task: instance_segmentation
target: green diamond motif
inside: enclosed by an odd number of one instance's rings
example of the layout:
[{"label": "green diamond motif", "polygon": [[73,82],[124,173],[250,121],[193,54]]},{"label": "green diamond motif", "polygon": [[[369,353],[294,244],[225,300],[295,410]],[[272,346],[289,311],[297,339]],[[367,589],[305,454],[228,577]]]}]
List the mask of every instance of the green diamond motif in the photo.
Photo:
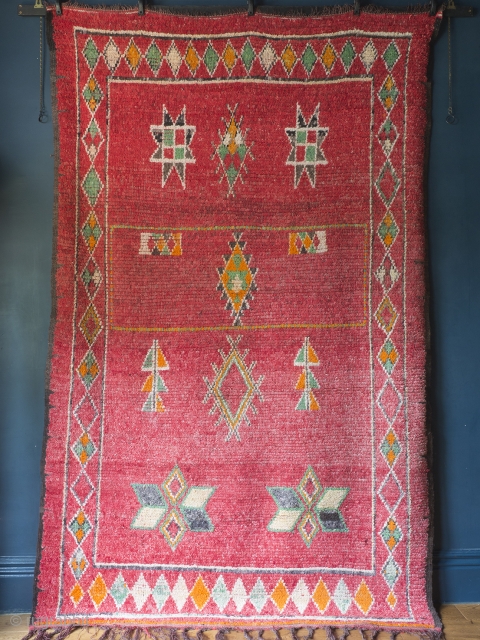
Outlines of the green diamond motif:
[{"label": "green diamond motif", "polygon": [[227,588],[224,580],[222,576],[220,576],[217,581],[211,593],[211,597],[222,613],[230,599],[230,593]]},{"label": "green diamond motif", "polygon": [[93,75],[89,80],[83,92],[83,95],[91,111],[94,112],[98,106],[103,97],[103,94],[98,85]]},{"label": "green diamond motif", "polygon": [[388,585],[392,588],[397,580],[400,574],[400,569],[395,561],[392,557],[389,557],[382,569],[382,574],[384,578]]},{"label": "green diamond motif", "polygon": [[82,228],[82,234],[86,243],[91,253],[94,250],[99,238],[100,238],[102,232],[97,220],[93,212],[91,212],[87,220]]},{"label": "green diamond motif", "polygon": [[348,40],[345,44],[341,52],[340,57],[347,74],[356,56],[355,50],[350,40]]},{"label": "green diamond motif", "polygon": [[211,76],[213,74],[218,64],[219,56],[213,47],[211,43],[209,43],[205,51],[203,58],[205,64]]},{"label": "green diamond motif", "polygon": [[255,58],[255,52],[249,40],[247,40],[243,48],[241,53],[241,57],[247,72],[250,72],[251,67]]},{"label": "green diamond motif", "polygon": [[391,71],[400,57],[400,53],[394,41],[392,41],[388,46],[385,51],[382,57],[389,71]]},{"label": "green diamond motif", "polygon": [[91,389],[90,388],[99,373],[99,367],[93,352],[89,351],[88,352],[78,368],[78,372],[81,378],[87,389]]},{"label": "green diamond motif", "polygon": [[83,466],[84,466],[95,452],[95,448],[87,433],[83,433],[81,437],[77,440],[73,447],[74,452]]},{"label": "green diamond motif", "polygon": [[385,371],[390,375],[392,372],[398,360],[398,353],[392,341],[388,338],[378,354],[378,359]]},{"label": "green diamond motif", "polygon": [[98,50],[91,38],[90,37],[87,41],[83,50],[83,53],[92,72],[95,67],[98,60],[99,55],[100,55]]},{"label": "green diamond motif", "polygon": [[103,137],[99,129],[97,124],[94,119],[92,119],[82,139],[86,151],[92,163],[93,162],[103,142]]},{"label": "green diamond motif", "polygon": [[304,51],[301,59],[304,66],[308,74],[310,74],[317,60],[317,56],[314,51],[310,44],[307,45]]},{"label": "green diamond motif", "polygon": [[383,456],[391,468],[401,451],[401,448],[395,435],[391,428],[383,440],[380,448]]},{"label": "green diamond motif", "polygon": [[268,593],[267,595],[262,579],[258,578],[250,594],[250,600],[254,606],[259,614],[268,600]]},{"label": "green diamond motif", "polygon": [[395,104],[398,97],[399,92],[395,85],[392,77],[388,76],[383,85],[379,93],[380,100],[381,100],[388,113],[392,109]]},{"label": "green diamond motif", "polygon": [[90,523],[85,515],[83,511],[79,511],[75,518],[69,523],[69,528],[78,543],[81,543],[86,536],[92,528]]},{"label": "green diamond motif", "polygon": [[[230,186],[233,186],[237,177],[238,173],[237,169],[235,168],[233,164],[231,164],[227,170],[225,172]],[[244,288],[245,287],[247,285],[243,284]]]},{"label": "green diamond motif", "polygon": [[103,186],[95,169],[92,166],[91,168],[85,177],[82,185],[85,193],[91,205],[94,206],[98,198],[98,196]]},{"label": "green diamond motif", "polygon": [[128,587],[121,573],[120,573],[112,585],[110,589],[110,594],[113,598],[118,608],[122,606],[127,598],[130,592]]},{"label": "green diamond motif", "polygon": [[156,74],[161,66],[162,60],[162,54],[158,47],[154,42],[149,47],[146,52],[145,57],[153,73]]},{"label": "green diamond motif", "polygon": [[158,611],[161,611],[164,605],[170,594],[170,590],[168,584],[165,579],[164,576],[160,576],[152,592],[152,595],[155,601]]},{"label": "green diamond motif", "polygon": [[390,551],[392,551],[398,543],[402,537],[402,533],[400,529],[393,519],[394,518],[390,518],[380,533],[381,536]]},{"label": "green diamond motif", "polygon": [[379,234],[386,247],[389,248],[393,243],[397,235],[399,230],[397,225],[391,213],[387,212],[382,221],[378,229]]}]

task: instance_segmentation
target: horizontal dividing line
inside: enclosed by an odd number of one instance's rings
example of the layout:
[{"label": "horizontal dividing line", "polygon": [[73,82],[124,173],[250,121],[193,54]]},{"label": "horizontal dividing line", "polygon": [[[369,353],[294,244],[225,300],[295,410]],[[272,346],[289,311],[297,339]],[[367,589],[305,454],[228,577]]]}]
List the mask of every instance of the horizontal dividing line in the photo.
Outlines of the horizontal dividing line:
[{"label": "horizontal dividing line", "polygon": [[199,332],[228,331],[253,330],[282,329],[301,329],[305,328],[320,329],[351,328],[362,327],[366,327],[366,320],[361,322],[346,324],[290,324],[268,325],[239,325],[235,326],[231,325],[219,326],[191,327],[124,327],[111,324],[109,328],[113,331],[140,332]]},{"label": "horizontal dividing line", "polygon": [[[480,549],[456,549],[458,550],[439,551],[434,553],[433,558],[433,563],[434,569],[440,570],[447,569],[451,569],[463,567],[468,568],[475,568],[480,567]],[[0,556],[0,578],[33,577],[34,573],[36,559],[35,556]]]},{"label": "horizontal dividing line", "polygon": [[16,577],[33,577],[34,573],[36,558],[35,556],[0,556],[0,578],[5,577],[15,578]]},{"label": "horizontal dividing line", "polygon": [[163,226],[159,227],[118,224],[110,225],[110,232],[117,229],[138,230],[153,230],[158,231],[162,230],[175,231],[217,231],[242,230],[265,231],[301,231],[330,229],[359,228],[367,229],[367,223],[341,223],[337,224],[315,224],[296,226],[285,226],[281,227],[275,226],[257,226],[253,225],[229,226],[188,227],[183,226]]}]

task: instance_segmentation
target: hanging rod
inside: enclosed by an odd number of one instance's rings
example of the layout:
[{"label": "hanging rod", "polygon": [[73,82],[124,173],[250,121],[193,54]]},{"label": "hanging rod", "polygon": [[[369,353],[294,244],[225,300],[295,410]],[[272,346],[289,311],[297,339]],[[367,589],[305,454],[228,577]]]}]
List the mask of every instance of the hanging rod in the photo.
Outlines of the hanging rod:
[{"label": "hanging rod", "polygon": [[[475,14],[475,7],[456,6],[453,0],[449,0],[447,5],[443,11],[443,16],[449,18],[454,18],[473,17]],[[47,9],[44,0],[35,0],[35,5],[23,4],[18,5],[18,15],[22,17],[43,16],[47,16]],[[57,15],[62,15],[62,3],[69,0],[53,0],[53,5]],[[255,12],[255,0],[247,0],[247,15],[252,16]],[[144,15],[147,4],[146,0],[137,0],[139,15]],[[353,0],[354,15],[359,15],[361,10],[360,0]],[[430,14],[433,15],[437,12],[438,6],[436,0],[430,0]],[[302,8],[295,7],[296,11]]]}]

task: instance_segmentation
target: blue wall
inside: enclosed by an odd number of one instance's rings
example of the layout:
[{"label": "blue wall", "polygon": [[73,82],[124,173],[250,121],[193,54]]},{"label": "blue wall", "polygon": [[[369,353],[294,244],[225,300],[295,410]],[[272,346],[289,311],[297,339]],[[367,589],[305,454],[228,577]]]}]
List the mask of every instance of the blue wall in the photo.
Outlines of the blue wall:
[{"label": "blue wall", "polygon": [[[480,17],[453,21],[454,95],[458,124],[452,127],[445,123],[447,104],[447,42],[445,24],[434,47],[431,159],[428,177],[432,348],[432,386],[430,395],[434,441],[435,509],[435,562],[434,589],[438,602],[480,602],[480,401],[480,270],[478,258],[480,250]],[[16,17],[16,0],[0,1],[1,84],[0,133],[0,354],[0,612],[31,610],[34,558],[36,551],[40,490],[40,464],[44,417],[44,372],[47,354],[50,301],[51,232],[53,197],[53,139],[51,123],[38,124],[38,19]],[[480,9],[480,0],[464,0]],[[50,114],[47,85],[47,107]],[[295,4],[288,1],[275,4]]]}]

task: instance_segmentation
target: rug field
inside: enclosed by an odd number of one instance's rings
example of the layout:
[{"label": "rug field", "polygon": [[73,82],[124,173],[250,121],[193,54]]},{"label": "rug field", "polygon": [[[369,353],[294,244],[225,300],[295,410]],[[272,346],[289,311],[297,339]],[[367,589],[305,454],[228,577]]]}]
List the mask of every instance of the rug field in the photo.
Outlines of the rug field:
[{"label": "rug field", "polygon": [[199,16],[152,11],[91,9],[65,5],[62,16],[49,16],[56,127],[56,203],[54,291],[42,519],[32,636],[53,628],[60,639],[79,626],[103,626],[107,632],[132,634],[134,629],[200,631],[207,629],[254,631],[308,628],[377,630],[410,631],[426,638],[440,638],[440,623],[430,603],[427,438],[425,422],[425,306],[423,181],[427,114],[427,69],[430,41],[441,14],[340,11],[311,16],[235,13]]}]

